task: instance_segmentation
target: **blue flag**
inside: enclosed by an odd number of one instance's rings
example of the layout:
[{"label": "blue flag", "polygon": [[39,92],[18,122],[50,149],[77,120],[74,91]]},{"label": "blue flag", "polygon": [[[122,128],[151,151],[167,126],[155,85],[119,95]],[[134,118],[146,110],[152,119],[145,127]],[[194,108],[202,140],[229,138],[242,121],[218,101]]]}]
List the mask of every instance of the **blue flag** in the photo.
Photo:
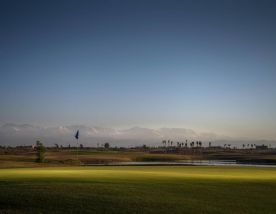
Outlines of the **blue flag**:
[{"label": "blue flag", "polygon": [[78,129],[75,135],[75,138],[78,139],[79,139],[79,131]]}]

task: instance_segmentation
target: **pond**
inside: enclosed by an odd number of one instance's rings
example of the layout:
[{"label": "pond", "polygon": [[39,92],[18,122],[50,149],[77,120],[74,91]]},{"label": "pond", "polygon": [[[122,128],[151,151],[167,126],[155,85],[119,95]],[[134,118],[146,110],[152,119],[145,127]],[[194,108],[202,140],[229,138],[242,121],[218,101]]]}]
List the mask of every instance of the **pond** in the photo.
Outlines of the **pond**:
[{"label": "pond", "polygon": [[172,166],[246,166],[265,167],[276,167],[276,165],[266,164],[246,163],[240,163],[235,160],[181,160],[183,161],[167,162],[159,162],[155,161],[141,162],[112,162],[100,164],[87,164],[85,165],[94,166],[167,166],[165,165]]}]

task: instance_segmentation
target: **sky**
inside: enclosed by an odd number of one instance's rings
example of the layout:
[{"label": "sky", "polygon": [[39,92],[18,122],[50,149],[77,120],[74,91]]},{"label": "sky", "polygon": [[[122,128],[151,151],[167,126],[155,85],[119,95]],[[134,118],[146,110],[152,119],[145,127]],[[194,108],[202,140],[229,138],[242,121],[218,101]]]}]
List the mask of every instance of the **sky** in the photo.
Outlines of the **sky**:
[{"label": "sky", "polygon": [[187,128],[203,132],[212,132],[229,136],[276,140],[276,2],[267,0],[207,0],[166,0],[141,0],[137,1],[127,0],[93,0],[63,0],[56,1],[29,0],[23,1],[1,0],[0,8],[0,123],[36,124],[43,126],[73,125],[80,124],[91,126],[122,128],[137,126],[152,128],[172,127]]}]

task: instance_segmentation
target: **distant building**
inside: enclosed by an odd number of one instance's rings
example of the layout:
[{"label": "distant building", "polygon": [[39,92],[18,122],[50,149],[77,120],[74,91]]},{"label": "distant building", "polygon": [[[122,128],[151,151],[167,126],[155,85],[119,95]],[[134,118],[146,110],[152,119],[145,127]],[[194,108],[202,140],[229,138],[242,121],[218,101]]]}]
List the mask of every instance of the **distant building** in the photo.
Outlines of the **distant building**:
[{"label": "distant building", "polygon": [[264,145],[256,145],[256,149],[261,150],[268,149],[268,146],[267,146],[263,144]]}]

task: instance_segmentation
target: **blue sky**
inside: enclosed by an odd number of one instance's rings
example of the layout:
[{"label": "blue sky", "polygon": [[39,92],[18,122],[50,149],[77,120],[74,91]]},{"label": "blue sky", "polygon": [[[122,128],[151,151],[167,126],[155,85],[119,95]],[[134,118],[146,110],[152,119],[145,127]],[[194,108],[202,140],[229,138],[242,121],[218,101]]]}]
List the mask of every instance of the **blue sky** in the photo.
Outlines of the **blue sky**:
[{"label": "blue sky", "polygon": [[112,127],[129,127],[133,126],[154,127],[183,127],[235,136],[276,139],[276,13],[276,3],[272,1],[214,1],[101,1],[1,1],[0,6],[0,76],[0,119],[2,123],[8,122],[47,125],[82,124]]}]

